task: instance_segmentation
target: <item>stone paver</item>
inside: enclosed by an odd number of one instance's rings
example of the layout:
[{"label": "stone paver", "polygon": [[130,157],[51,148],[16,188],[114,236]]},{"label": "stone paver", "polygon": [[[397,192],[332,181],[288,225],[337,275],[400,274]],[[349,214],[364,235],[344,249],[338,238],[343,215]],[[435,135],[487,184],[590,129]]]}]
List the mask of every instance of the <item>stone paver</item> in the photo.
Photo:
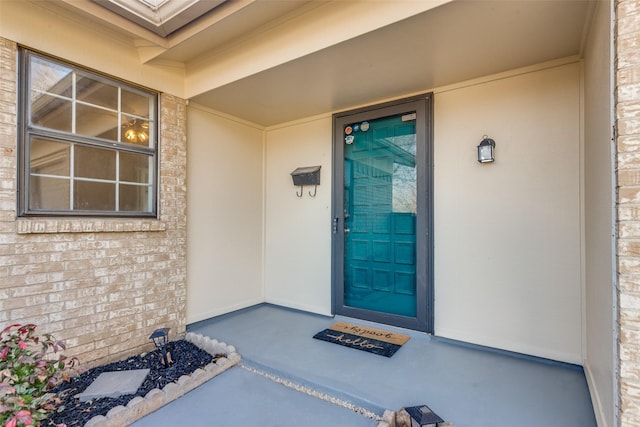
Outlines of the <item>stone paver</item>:
[{"label": "stone paver", "polygon": [[113,398],[128,394],[135,394],[144,381],[150,371],[149,369],[137,369],[139,370],[116,371],[102,373],[94,381],[84,392],[78,395],[79,400],[83,402],[94,399],[106,397]]}]

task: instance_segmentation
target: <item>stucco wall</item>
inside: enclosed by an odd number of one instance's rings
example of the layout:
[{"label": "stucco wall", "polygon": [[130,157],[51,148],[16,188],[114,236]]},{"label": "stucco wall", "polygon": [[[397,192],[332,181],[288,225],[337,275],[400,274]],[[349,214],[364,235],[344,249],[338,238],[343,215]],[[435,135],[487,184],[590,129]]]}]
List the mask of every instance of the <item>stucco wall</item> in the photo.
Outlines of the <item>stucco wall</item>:
[{"label": "stucco wall", "polygon": [[586,43],[584,66],[585,117],[584,122],[584,180],[585,256],[584,269],[585,273],[586,349],[584,365],[599,426],[615,426],[615,330],[614,317],[615,313],[614,258],[612,251],[614,243],[613,216],[613,168],[611,62],[610,42],[611,20],[611,8],[609,2],[597,2],[593,24]]},{"label": "stucco wall", "polygon": [[[561,66],[491,77],[471,84],[437,90],[435,98],[435,233],[436,333],[447,337],[581,364],[581,332],[580,113],[580,65],[576,61]],[[266,255],[265,284],[267,301],[320,313],[329,313],[331,309],[330,268],[331,264],[330,193],[331,118],[327,116],[268,129],[266,139]],[[295,167],[322,164],[322,182],[316,198],[297,198],[289,174]],[[498,159],[494,165],[479,165],[476,159],[476,146],[485,133],[496,139]]]},{"label": "stucco wall", "polygon": [[[331,117],[327,115],[267,130],[191,103],[188,109],[189,136],[188,149],[188,278],[187,321],[191,323],[260,303],[266,302],[322,314],[331,314],[330,204],[331,200]],[[321,184],[317,189],[316,198],[308,195],[314,188],[306,188],[303,197],[298,198],[290,174],[298,166],[321,165]]]},{"label": "stucco wall", "polygon": [[[581,296],[580,151],[580,95],[579,62],[435,93],[435,331],[438,335],[474,343],[581,364]],[[485,133],[496,141],[496,163],[478,164],[475,147]]]},{"label": "stucco wall", "polygon": [[[265,277],[266,301],[277,304],[322,314],[331,314],[331,197],[332,191],[331,142],[331,116],[323,116],[271,129],[266,132],[266,192],[267,198],[266,221],[266,260]],[[301,189],[294,186],[290,174],[296,167],[321,165],[321,181],[315,197],[310,197],[309,192],[314,192],[314,188],[305,187],[302,197],[295,196]]]},{"label": "stucco wall", "polygon": [[191,104],[188,109],[188,179],[189,185],[187,226],[188,258],[188,276],[187,321],[191,323],[259,303],[264,302],[263,279],[263,130],[252,125]]}]

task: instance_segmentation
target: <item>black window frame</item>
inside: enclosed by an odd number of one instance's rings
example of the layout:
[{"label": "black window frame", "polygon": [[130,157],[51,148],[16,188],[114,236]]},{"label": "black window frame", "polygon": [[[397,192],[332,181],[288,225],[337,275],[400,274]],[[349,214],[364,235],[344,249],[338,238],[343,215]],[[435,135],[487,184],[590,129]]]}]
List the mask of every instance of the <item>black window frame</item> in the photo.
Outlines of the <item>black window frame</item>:
[{"label": "black window frame", "polygon": [[[17,157],[18,161],[17,217],[95,217],[108,218],[158,218],[160,170],[159,154],[160,150],[160,115],[160,97],[158,92],[46,54],[23,47],[19,47],[18,62],[18,91],[17,95],[18,111],[17,125],[18,137]],[[110,150],[120,153],[142,154],[150,158],[149,172],[153,176],[149,179],[148,194],[150,195],[149,210],[141,211],[120,211],[114,198],[114,210],[99,210],[70,208],[65,210],[61,209],[34,209],[29,204],[30,170],[29,147],[32,137],[39,137],[53,141],[58,141],[79,146]],[[72,69],[74,73],[79,72],[99,81],[148,97],[152,104],[149,109],[149,137],[152,141],[148,147],[120,142],[115,140],[89,136],[33,125],[30,116],[31,77],[30,62],[33,57]],[[123,114],[119,106],[117,112],[119,125]],[[116,188],[121,182],[117,179],[113,181]],[[70,206],[75,195],[70,194]],[[115,173],[120,174],[119,165]],[[70,175],[69,180],[76,179]],[[69,161],[74,161],[70,156]]]}]

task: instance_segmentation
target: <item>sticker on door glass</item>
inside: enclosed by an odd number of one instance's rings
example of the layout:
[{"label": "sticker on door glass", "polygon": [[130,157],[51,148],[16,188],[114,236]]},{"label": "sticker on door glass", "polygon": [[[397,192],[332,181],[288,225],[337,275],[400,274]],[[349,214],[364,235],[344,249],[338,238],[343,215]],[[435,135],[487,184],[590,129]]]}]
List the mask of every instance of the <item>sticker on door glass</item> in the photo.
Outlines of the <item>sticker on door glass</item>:
[{"label": "sticker on door glass", "polygon": [[411,114],[406,114],[401,117],[402,122],[414,120],[416,120],[417,114],[415,113],[409,113]]},{"label": "sticker on door glass", "polygon": [[351,126],[347,126],[345,129],[345,133],[346,135],[350,135],[351,134],[353,130]]},{"label": "sticker on door glass", "polygon": [[345,137],[345,143],[349,145],[353,143],[354,141],[354,137],[353,135],[349,135]]},{"label": "sticker on door glass", "polygon": [[369,128],[369,123],[366,121],[365,121],[361,123],[360,128],[362,131],[366,132]]}]

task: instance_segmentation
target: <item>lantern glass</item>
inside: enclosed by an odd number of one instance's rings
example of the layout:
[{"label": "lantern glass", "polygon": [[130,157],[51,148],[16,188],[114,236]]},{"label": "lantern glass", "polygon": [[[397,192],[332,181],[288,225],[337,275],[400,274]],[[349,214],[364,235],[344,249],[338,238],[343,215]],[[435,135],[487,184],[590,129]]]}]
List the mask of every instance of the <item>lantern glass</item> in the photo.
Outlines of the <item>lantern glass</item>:
[{"label": "lantern glass", "polygon": [[153,341],[156,348],[160,349],[166,345],[168,341],[168,333],[170,329],[171,328],[160,328],[162,329],[157,329],[153,332],[149,338]]},{"label": "lantern glass", "polygon": [[495,161],[494,154],[495,141],[485,136],[481,143],[477,146],[478,152],[478,162],[483,163],[491,162]]}]

